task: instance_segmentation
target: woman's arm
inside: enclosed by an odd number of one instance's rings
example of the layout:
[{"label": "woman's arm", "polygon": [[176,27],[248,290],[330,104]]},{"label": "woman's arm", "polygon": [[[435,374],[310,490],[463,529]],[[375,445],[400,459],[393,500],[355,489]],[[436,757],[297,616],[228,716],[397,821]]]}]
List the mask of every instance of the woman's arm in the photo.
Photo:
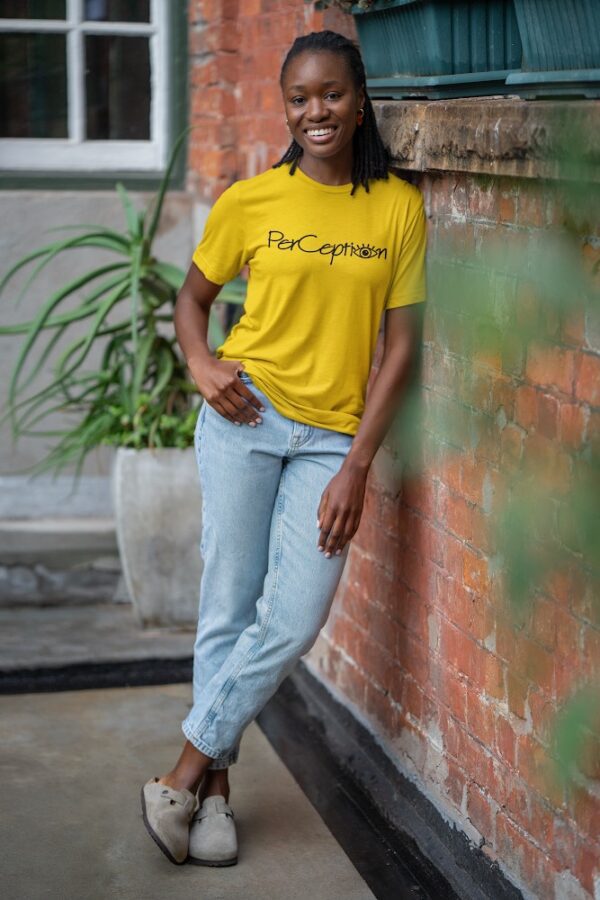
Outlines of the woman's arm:
[{"label": "woman's arm", "polygon": [[359,526],[363,506],[367,475],[372,461],[391,425],[406,387],[418,335],[419,311],[416,304],[386,310],[383,359],[377,375],[369,391],[360,425],[350,450],[338,473],[329,483],[322,496],[318,511],[317,526],[320,530],[317,547],[328,556],[341,552],[346,543],[352,538]]},{"label": "woman's arm", "polygon": [[213,356],[207,343],[208,323],[211,307],[222,286],[208,280],[193,262],[177,298],[174,314],[174,321],[176,336],[194,381],[205,401],[226,418],[238,425],[244,424],[255,425],[262,421],[255,410],[264,411],[262,403],[237,376],[238,369],[243,368],[243,363],[233,360],[218,360]]}]

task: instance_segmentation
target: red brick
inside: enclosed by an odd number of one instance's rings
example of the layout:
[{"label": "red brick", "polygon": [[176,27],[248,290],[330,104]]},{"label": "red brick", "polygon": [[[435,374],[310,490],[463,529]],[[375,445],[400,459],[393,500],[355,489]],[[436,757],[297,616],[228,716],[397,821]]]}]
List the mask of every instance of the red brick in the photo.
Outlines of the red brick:
[{"label": "red brick", "polygon": [[596,245],[586,242],[582,249],[582,257],[585,270],[595,287],[600,287],[600,247]]},{"label": "red brick", "polygon": [[450,672],[444,667],[442,667],[442,675],[446,677],[441,677],[438,687],[438,698],[461,723],[466,723],[466,702],[467,690],[466,683],[458,676],[454,672]]},{"label": "red brick", "polygon": [[561,325],[561,338],[564,343],[568,343],[578,347],[585,345],[585,311],[582,302],[577,302],[566,310],[563,315],[563,319]]},{"label": "red brick", "polygon": [[539,184],[532,185],[531,188],[524,182],[519,188],[518,222],[520,226],[542,228],[545,224],[545,208],[546,202],[545,193],[540,188]]},{"label": "red brick", "polygon": [[475,683],[480,684],[482,680],[482,673],[484,662],[482,652],[475,642],[466,634],[447,621],[442,620],[441,627],[441,643],[440,654],[455,668]]},{"label": "red brick", "polygon": [[569,811],[582,835],[596,838],[600,833],[600,804],[596,796],[574,781],[570,781],[568,790],[567,803]]},{"label": "red brick", "polygon": [[583,353],[579,357],[575,382],[575,394],[578,399],[588,403],[593,406],[600,406],[600,356],[589,353]]},{"label": "red brick", "polygon": [[554,496],[567,495],[572,486],[572,464],[570,455],[563,451],[556,442],[538,433],[531,433],[526,436],[524,443],[524,457],[529,471],[535,475],[538,485],[547,490]]},{"label": "red brick", "polygon": [[518,425],[527,430],[533,426],[537,425],[538,415],[538,392],[534,387],[524,384],[518,387],[515,392],[515,419]]},{"label": "red brick", "polygon": [[529,693],[528,700],[531,716],[533,736],[545,745],[549,745],[553,737],[556,720],[557,710],[556,703],[552,701],[542,692],[532,689]]},{"label": "red brick", "polygon": [[467,814],[470,820],[479,833],[485,838],[487,843],[492,843],[494,831],[495,806],[489,795],[471,783],[467,790]]},{"label": "red brick", "polygon": [[533,613],[531,619],[531,636],[539,643],[550,650],[554,649],[556,642],[556,631],[557,609],[555,604],[542,597],[536,597],[534,604]]},{"label": "red brick", "polygon": [[479,688],[469,688],[467,690],[467,723],[469,731],[472,735],[488,747],[492,746],[494,742],[494,730],[495,722],[494,709],[491,704],[486,703],[481,694]]},{"label": "red brick", "polygon": [[481,595],[486,595],[489,589],[489,581],[488,564],[486,559],[477,556],[465,547],[463,558],[463,581],[464,585]]},{"label": "red brick", "polygon": [[[401,632],[399,637],[398,660],[399,665],[417,681],[422,684],[425,683],[428,677],[430,660],[428,648],[421,642],[416,640],[410,636],[408,632]],[[398,677],[395,672],[393,677]]]},{"label": "red brick", "polygon": [[532,342],[528,348],[526,370],[527,376],[531,382],[544,386],[553,387],[567,395],[572,395],[575,376],[575,355],[572,350],[562,349],[550,343]]},{"label": "red brick", "polygon": [[467,778],[466,774],[460,766],[451,759],[447,758],[445,762],[447,775],[444,782],[444,786],[447,796],[457,810],[461,810],[465,793]]},{"label": "red brick", "polygon": [[523,449],[523,442],[525,435],[524,430],[514,424],[509,424],[502,429],[500,436],[500,442],[501,464],[504,469],[510,472],[517,470],[521,461]]},{"label": "red brick", "polygon": [[587,842],[579,841],[573,864],[573,870],[575,875],[580,881],[584,889],[588,891],[591,896],[597,894],[598,860],[598,851]]},{"label": "red brick", "polygon": [[559,401],[554,397],[547,394],[540,394],[538,400],[538,427],[540,434],[551,439],[556,438],[558,427]]},{"label": "red brick", "polygon": [[529,681],[517,675],[511,669],[509,665],[507,668],[507,699],[510,712],[517,716],[518,718],[525,719],[525,705],[529,689]]},{"label": "red brick", "polygon": [[484,676],[483,685],[486,695],[501,701],[505,701],[507,697],[505,683],[505,666],[497,656],[491,653],[485,653],[483,657],[483,670]]},{"label": "red brick", "polygon": [[584,410],[580,405],[575,404],[561,403],[559,411],[559,438],[562,444],[566,445],[569,449],[578,449],[582,446],[584,437],[586,421],[586,416]]},{"label": "red brick", "polygon": [[498,207],[500,222],[507,223],[514,223],[516,218],[515,213],[515,201],[513,197],[505,194],[501,194]]},{"label": "red brick", "polygon": [[391,704],[388,690],[379,687],[367,681],[365,699],[365,712],[383,726],[384,731],[389,734],[393,734],[396,719],[394,710]]},{"label": "red brick", "polygon": [[388,615],[375,604],[371,603],[369,607],[369,629],[370,637],[389,653],[394,656],[396,655],[398,642],[397,637],[397,625]]},{"label": "red brick", "polygon": [[365,632],[356,626],[354,622],[343,615],[338,614],[335,618],[329,632],[331,638],[335,643],[346,651],[349,656],[356,660],[359,653],[359,647],[365,639]]},{"label": "red brick", "polygon": [[338,678],[335,686],[340,689],[348,698],[352,702],[356,704],[360,709],[364,708],[367,682],[365,675],[358,666],[354,665],[343,659],[340,662]]},{"label": "red brick", "polygon": [[518,740],[517,761],[521,777],[539,794],[544,797],[557,808],[561,807],[564,801],[564,789],[558,778],[554,762],[548,754],[547,750],[536,740],[529,735],[521,735]]},{"label": "red brick", "polygon": [[540,311],[543,305],[543,302],[538,285],[528,281],[523,281],[519,283],[517,290],[517,313],[516,311],[517,325],[527,334],[533,335],[537,333],[540,315]]},{"label": "red brick", "polygon": [[[553,897],[552,870],[552,865],[547,855],[540,852],[522,829],[518,828],[504,812],[500,811],[496,816],[497,851],[504,864],[512,871],[516,871],[521,878],[529,880],[530,885],[535,878],[535,888],[540,887],[539,881],[543,879],[542,893],[537,894],[541,897],[548,898]],[[546,871],[548,876],[543,876]]]},{"label": "red brick", "polygon": [[501,715],[498,715],[495,723],[495,749],[500,758],[510,767],[514,769],[516,762],[516,747],[517,735],[509,721]]},{"label": "red brick", "polygon": [[404,713],[409,715],[416,720],[421,720],[423,716],[423,691],[413,678],[409,677],[405,677],[401,682],[402,688],[400,692],[401,696],[397,698],[401,705]]}]

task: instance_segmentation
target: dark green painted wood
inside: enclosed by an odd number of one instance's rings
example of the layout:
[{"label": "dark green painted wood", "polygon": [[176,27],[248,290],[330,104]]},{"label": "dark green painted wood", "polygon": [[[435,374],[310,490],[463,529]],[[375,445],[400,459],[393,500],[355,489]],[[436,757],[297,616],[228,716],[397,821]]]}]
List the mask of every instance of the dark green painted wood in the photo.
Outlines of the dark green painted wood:
[{"label": "dark green painted wood", "polygon": [[366,11],[354,6],[355,20],[368,76],[372,78],[403,76],[446,76],[455,74],[519,69],[521,60],[521,45],[512,0],[394,0],[388,2],[378,0]]}]

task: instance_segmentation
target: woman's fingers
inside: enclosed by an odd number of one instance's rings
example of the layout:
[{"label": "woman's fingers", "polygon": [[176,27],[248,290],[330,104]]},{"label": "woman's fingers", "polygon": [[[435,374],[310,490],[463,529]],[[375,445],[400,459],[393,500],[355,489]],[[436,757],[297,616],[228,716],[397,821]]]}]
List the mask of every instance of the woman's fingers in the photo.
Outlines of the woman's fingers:
[{"label": "woman's fingers", "polygon": [[[265,410],[259,400],[246,389],[241,382],[226,392],[222,393],[218,400],[213,403],[214,409],[230,421],[236,424],[246,424],[252,427],[262,423],[262,419],[259,410]],[[244,396],[239,392],[244,389]],[[248,401],[244,398],[248,394]]]},{"label": "woman's fingers", "polygon": [[345,516],[341,514],[334,516],[326,515],[321,525],[321,529],[318,542],[318,548],[328,558],[339,550],[340,554],[345,542]]}]

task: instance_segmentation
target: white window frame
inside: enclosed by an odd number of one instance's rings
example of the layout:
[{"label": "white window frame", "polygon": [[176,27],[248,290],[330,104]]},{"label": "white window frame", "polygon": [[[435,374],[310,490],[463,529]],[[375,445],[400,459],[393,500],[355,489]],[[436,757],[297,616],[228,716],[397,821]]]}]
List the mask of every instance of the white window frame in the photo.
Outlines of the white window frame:
[{"label": "white window frame", "polygon": [[[57,173],[95,173],[127,170],[145,172],[159,172],[165,168],[168,150],[168,132],[169,64],[168,56],[169,0],[150,0],[150,23],[131,23],[86,21],[82,18],[83,0],[66,0],[66,20],[0,19],[0,32],[58,33],[66,35],[68,115],[68,138],[60,139],[30,138],[0,138],[0,168],[4,170]],[[125,140],[85,140],[85,95],[84,42],[87,34],[107,34],[149,37],[151,88],[150,119],[150,140],[129,141]]]}]

